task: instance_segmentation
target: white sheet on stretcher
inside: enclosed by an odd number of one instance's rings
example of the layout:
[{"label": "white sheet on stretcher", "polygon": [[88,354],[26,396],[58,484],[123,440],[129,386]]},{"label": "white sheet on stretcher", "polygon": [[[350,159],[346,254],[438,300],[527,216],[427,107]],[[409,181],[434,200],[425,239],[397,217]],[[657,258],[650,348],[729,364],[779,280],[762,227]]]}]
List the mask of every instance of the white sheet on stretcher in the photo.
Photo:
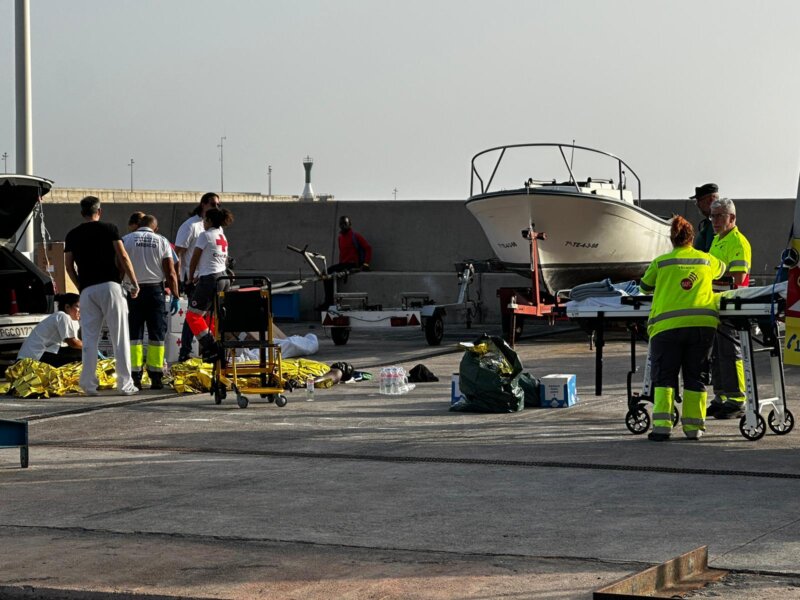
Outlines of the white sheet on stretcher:
[{"label": "white sheet on stretcher", "polygon": [[[750,299],[763,297],[765,304],[769,303],[773,297],[773,293],[785,298],[787,293],[787,282],[782,282],[775,285],[747,287],[723,292],[720,295],[726,298],[735,298]],[[600,310],[607,311],[616,309],[627,310],[635,310],[629,305],[622,305],[621,300],[622,297],[607,297],[594,297],[579,301],[569,301],[565,305],[568,314],[581,310]]]}]

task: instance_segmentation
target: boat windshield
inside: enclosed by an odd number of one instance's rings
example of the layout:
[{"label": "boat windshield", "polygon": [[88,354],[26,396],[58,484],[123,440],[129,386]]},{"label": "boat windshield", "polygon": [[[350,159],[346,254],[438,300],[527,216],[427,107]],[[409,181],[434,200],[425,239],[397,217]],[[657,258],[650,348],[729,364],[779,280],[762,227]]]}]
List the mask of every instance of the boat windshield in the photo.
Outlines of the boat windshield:
[{"label": "boat windshield", "polygon": [[[622,200],[631,201],[631,193],[625,193],[631,183],[634,188],[633,201],[638,206],[641,201],[641,182],[637,174],[619,157],[603,151],[573,144],[550,143],[532,143],[501,146],[485,150],[473,156],[471,166],[470,197],[498,191],[528,189],[535,187],[555,187],[566,189],[574,188],[577,193],[586,193],[587,188],[602,189],[605,196],[618,196]],[[628,182],[629,175],[636,182]]]}]

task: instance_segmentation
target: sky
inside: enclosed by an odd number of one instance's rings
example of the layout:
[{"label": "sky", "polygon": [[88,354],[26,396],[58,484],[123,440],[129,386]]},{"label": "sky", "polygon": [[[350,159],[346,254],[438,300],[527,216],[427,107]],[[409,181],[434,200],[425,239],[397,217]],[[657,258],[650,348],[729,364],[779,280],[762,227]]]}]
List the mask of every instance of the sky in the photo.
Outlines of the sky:
[{"label": "sky", "polygon": [[[718,182],[722,195],[737,198],[794,198],[800,169],[800,3],[795,0],[93,0],[31,0],[31,30],[34,173],[54,180],[58,187],[129,188],[132,169],[136,189],[220,191],[268,193],[268,165],[272,166],[272,194],[301,194],[304,182],[303,157],[313,157],[312,185],[316,194],[332,194],[339,200],[467,199],[470,192],[470,162],[474,154],[499,145],[539,142],[573,142],[620,155],[640,177],[645,199],[686,198],[703,182]],[[14,0],[0,0],[0,154],[8,152],[8,172],[15,171]]]}]

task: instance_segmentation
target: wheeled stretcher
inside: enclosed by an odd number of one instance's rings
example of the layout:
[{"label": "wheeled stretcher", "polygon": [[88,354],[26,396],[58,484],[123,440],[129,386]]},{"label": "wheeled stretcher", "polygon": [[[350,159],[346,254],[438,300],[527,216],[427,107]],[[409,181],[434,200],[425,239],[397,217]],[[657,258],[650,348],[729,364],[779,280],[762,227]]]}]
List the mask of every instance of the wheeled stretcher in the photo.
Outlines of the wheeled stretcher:
[{"label": "wheeled stretcher", "polygon": [[[272,293],[270,280],[265,277],[254,277],[250,287],[232,287],[216,294],[213,307],[213,316],[216,328],[215,337],[219,350],[213,369],[211,391],[216,404],[220,404],[230,388],[236,395],[238,407],[247,408],[249,401],[245,393],[257,394],[280,407],[287,405],[283,384],[280,347],[273,342],[272,325]],[[235,351],[242,348],[259,349],[259,364],[236,364]],[[247,333],[255,333],[257,337],[245,335]]]},{"label": "wheeled stretcher", "polygon": [[[767,426],[778,435],[788,434],[794,428],[794,418],[786,404],[782,349],[776,318],[782,315],[785,309],[784,298],[770,294],[766,298],[759,296],[748,298],[734,296],[721,298],[720,319],[734,327],[739,334],[742,347],[745,378],[746,410],[739,423],[740,432],[747,440],[757,440],[764,436]],[[647,402],[652,402],[649,355],[644,368],[641,392],[633,392],[632,378],[638,370],[636,362],[636,342],[643,338],[652,300],[651,296],[630,296],[632,297],[593,299],[589,301],[568,303],[565,308],[567,316],[595,333],[596,370],[595,375],[596,396],[602,394],[603,349],[606,329],[611,326],[624,325],[630,332],[631,368],[627,376],[628,411],[625,418],[626,425],[633,434],[644,434],[650,427],[650,417],[645,407]],[[768,352],[774,396],[760,398],[755,367],[755,352]],[[761,331],[760,337],[752,334],[755,324]],[[675,413],[672,421],[677,421]]]}]

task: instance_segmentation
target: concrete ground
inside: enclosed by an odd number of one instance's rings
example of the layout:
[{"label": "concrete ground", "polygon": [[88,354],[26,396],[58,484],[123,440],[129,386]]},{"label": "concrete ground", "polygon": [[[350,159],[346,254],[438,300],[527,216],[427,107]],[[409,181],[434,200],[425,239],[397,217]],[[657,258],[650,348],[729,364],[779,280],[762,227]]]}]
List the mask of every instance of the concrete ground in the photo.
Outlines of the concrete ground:
[{"label": "concrete ground", "polygon": [[[607,342],[603,396],[594,396],[594,356],[582,332],[530,337],[516,346],[524,365],[531,374],[576,373],[580,401],[569,409],[530,409],[514,414],[449,413],[450,373],[457,372],[462,352],[455,346],[480,332],[449,325],[442,347],[427,347],[420,331],[353,333],[347,346],[334,346],[318,327],[321,362],[344,360],[375,374],[376,379],[317,391],[312,403],[297,389],[283,409],[256,398],[242,411],[231,396],[218,407],[208,395],[183,396],[146,391],[137,397],[61,398],[42,400],[0,399],[0,418],[30,418],[30,468],[20,469],[16,450],[0,450],[0,597],[35,598],[179,597],[184,598],[590,598],[594,589],[702,545],[708,545],[711,566],[734,571],[721,582],[695,593],[692,597],[800,599],[800,432],[745,441],[735,421],[711,421],[703,441],[656,444],[627,432],[625,378],[630,361],[625,338]],[[399,397],[378,394],[377,374],[381,365],[400,365],[408,369],[422,362],[440,378]],[[788,405],[793,409],[800,390],[800,369],[786,368]],[[763,355],[759,355],[760,381],[770,382]],[[287,333],[306,333],[309,324],[288,324]]]}]

